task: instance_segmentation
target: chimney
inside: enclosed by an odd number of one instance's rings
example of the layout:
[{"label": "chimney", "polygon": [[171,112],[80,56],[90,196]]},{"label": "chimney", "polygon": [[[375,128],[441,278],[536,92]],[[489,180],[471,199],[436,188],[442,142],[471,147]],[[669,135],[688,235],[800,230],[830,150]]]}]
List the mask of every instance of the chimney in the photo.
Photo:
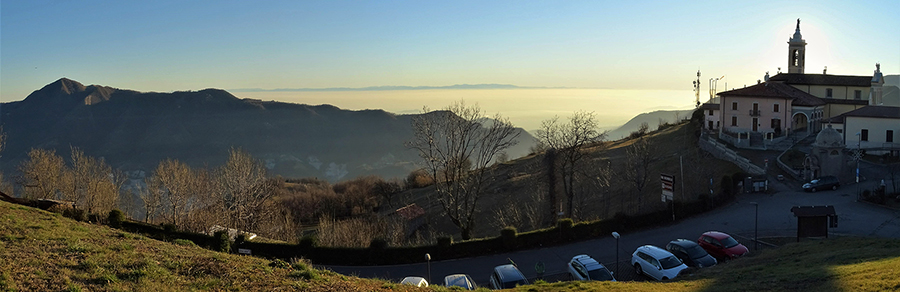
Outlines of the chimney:
[{"label": "chimney", "polygon": [[758,79],[757,82],[757,84],[760,84],[761,82],[762,81]]},{"label": "chimney", "polygon": [[823,70],[823,75],[825,75],[827,71],[827,66],[825,66]]}]

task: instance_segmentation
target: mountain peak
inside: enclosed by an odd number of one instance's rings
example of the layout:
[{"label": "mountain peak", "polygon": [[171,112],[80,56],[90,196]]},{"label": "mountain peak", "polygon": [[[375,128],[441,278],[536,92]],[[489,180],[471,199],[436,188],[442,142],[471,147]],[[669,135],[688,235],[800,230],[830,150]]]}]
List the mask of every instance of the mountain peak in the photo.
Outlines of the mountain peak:
[{"label": "mountain peak", "polygon": [[42,88],[41,91],[47,90],[58,91],[65,94],[69,95],[78,92],[84,91],[86,88],[84,85],[76,81],[63,77],[54,82],[47,85]]}]

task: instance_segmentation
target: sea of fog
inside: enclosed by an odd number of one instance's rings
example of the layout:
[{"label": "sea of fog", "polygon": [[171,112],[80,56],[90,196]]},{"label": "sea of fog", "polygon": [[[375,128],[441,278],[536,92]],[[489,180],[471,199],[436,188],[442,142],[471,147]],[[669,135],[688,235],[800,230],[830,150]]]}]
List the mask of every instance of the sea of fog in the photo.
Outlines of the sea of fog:
[{"label": "sea of fog", "polygon": [[693,108],[694,96],[692,90],[627,90],[605,89],[436,89],[432,90],[383,90],[361,91],[304,91],[282,92],[238,92],[233,94],[241,98],[248,98],[314,105],[327,104],[348,110],[380,109],[397,114],[420,113],[425,106],[432,110],[445,108],[453,102],[462,100],[467,104],[478,104],[490,117],[497,113],[508,118],[515,125],[530,131],[539,129],[542,121],[557,116],[564,118],[579,110],[593,111],[601,128],[610,129],[620,126],[638,114],[660,110],[680,110]]}]

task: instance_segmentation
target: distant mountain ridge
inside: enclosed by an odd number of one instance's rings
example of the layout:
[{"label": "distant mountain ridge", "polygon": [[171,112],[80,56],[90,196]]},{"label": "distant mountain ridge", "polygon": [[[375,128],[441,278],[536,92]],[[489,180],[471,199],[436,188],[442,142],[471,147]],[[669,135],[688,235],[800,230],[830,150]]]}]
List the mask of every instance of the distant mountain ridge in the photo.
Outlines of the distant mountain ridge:
[{"label": "distant mountain ridge", "polygon": [[634,117],[623,125],[611,131],[607,132],[607,140],[618,140],[628,136],[631,133],[638,130],[643,123],[647,123],[650,131],[655,130],[661,122],[664,123],[676,123],[680,119],[689,119],[694,111],[695,110],[692,109],[688,110],[659,110],[647,113],[642,113]]},{"label": "distant mountain ridge", "polygon": [[251,88],[231,89],[230,92],[305,92],[328,91],[380,91],[403,90],[425,90],[448,89],[560,89],[569,87],[527,87],[505,84],[457,84],[448,86],[376,86],[356,88],[347,87],[325,88],[287,88],[271,89]]},{"label": "distant mountain ridge", "polygon": [[[347,111],[330,105],[309,105],[238,98],[225,90],[211,89],[165,93],[146,93],[96,85],[85,86],[77,81],[62,78],[30,94],[24,100],[0,104],[0,123],[8,135],[8,144],[0,159],[4,172],[12,174],[31,148],[55,149],[60,156],[68,156],[70,145],[80,148],[88,155],[103,158],[114,167],[122,170],[150,172],[161,161],[168,158],[178,159],[196,167],[221,165],[227,157],[228,150],[233,147],[241,147],[266,163],[272,174],[290,177],[320,177],[334,181],[364,175],[378,175],[387,178],[404,176],[417,167],[418,154],[403,144],[412,138],[411,119],[417,115],[397,115],[380,110]],[[509,151],[510,158],[527,154],[534,139],[526,132],[520,129],[520,144]]]}]

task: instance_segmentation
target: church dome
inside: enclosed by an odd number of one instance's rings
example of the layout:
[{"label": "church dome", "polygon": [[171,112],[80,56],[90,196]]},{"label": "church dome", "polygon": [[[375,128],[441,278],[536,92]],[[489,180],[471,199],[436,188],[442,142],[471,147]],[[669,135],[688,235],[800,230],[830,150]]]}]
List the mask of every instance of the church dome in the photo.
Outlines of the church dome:
[{"label": "church dome", "polygon": [[826,128],[820,131],[816,137],[816,141],[814,146],[819,147],[824,147],[828,148],[835,147],[843,147],[843,136],[831,127],[833,126],[829,124]]}]

